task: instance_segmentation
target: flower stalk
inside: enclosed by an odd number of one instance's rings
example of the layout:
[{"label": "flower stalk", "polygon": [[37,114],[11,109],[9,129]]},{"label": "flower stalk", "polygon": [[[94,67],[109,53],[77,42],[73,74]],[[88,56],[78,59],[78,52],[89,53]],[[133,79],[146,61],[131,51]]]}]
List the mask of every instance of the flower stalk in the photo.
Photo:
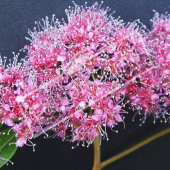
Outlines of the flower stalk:
[{"label": "flower stalk", "polygon": [[93,169],[91,170],[101,170],[108,165],[116,161],[133,152],[151,142],[165,135],[170,133],[170,128],[166,128],[168,129],[165,129],[147,138],[131,147],[125,150],[110,158],[102,162],[101,163],[101,159],[100,152],[101,154],[100,147],[100,137],[97,137],[94,141],[94,162]]},{"label": "flower stalk", "polygon": [[93,169],[91,170],[101,170],[101,155],[100,140],[100,136],[96,138],[95,139],[93,144],[94,148],[94,160]]}]

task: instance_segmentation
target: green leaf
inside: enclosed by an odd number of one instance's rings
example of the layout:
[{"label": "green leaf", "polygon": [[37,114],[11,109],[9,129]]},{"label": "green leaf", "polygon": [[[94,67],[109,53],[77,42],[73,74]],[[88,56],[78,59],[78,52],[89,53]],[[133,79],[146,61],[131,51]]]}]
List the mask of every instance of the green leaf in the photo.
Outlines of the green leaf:
[{"label": "green leaf", "polygon": [[0,157],[3,158],[7,159],[5,160],[2,159],[0,162],[0,168],[6,164],[11,158],[13,156],[17,149],[16,145],[14,144],[8,145],[11,143],[15,143],[16,141],[15,133],[11,130],[10,132],[8,131],[12,128],[8,128],[6,129],[2,131],[1,130],[0,139]]}]

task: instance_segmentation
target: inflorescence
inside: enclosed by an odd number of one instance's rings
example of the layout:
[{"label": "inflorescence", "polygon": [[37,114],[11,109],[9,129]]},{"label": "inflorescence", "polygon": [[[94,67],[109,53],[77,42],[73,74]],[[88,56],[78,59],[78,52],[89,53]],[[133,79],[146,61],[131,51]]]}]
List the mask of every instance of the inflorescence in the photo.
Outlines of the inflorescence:
[{"label": "inflorescence", "polygon": [[170,94],[170,18],[169,14],[160,15],[156,12],[152,22],[152,30],[150,31],[138,20],[127,24],[118,18],[108,15],[109,8],[103,9],[96,3],[90,7],[85,6],[81,7],[75,4],[74,8],[70,7],[66,11],[67,21],[60,22],[54,15],[50,21],[47,16],[42,22],[37,22],[33,32],[29,30],[30,40],[31,44],[24,47],[27,52],[26,56],[21,63],[17,62],[17,55],[14,55],[13,62],[7,65],[1,58],[0,65],[0,123],[11,126],[16,135],[17,139],[16,146],[21,147],[33,138],[43,133],[48,137],[49,132],[53,132],[53,137],[58,136],[65,140],[89,145],[93,143],[94,139],[100,134],[102,138],[108,139],[106,128],[113,128],[120,122],[124,122],[125,106],[129,105],[131,109],[143,117],[142,121],[144,123],[148,115],[153,115],[154,121],[160,119],[166,122],[169,118]]}]

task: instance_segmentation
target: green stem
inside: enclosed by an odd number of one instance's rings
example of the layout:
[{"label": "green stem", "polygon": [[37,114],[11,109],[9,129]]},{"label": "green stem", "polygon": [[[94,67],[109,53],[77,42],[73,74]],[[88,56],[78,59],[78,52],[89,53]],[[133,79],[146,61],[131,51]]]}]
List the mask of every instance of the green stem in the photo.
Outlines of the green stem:
[{"label": "green stem", "polygon": [[169,133],[170,133],[170,128],[168,128],[166,129],[161,131],[142,141],[137,144],[136,144],[128,149],[112,157],[107,160],[103,161],[100,166],[100,169],[92,169],[95,170],[100,170],[110,164],[118,160],[131,153],[147,144],[160,137]]},{"label": "green stem", "polygon": [[100,136],[96,138],[95,139],[93,144],[94,146],[94,160],[93,169],[91,170],[101,170],[101,159],[100,144]]}]

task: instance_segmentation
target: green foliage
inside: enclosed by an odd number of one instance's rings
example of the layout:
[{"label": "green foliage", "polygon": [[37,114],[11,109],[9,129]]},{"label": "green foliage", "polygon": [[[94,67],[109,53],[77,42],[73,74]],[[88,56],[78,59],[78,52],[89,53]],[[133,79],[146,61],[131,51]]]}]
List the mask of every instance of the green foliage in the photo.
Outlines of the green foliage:
[{"label": "green foliage", "polygon": [[0,168],[5,165],[8,161],[6,160],[10,160],[12,156],[13,156],[17,149],[16,145],[13,144],[9,145],[11,143],[15,143],[16,141],[15,133],[11,130],[8,134],[8,131],[12,128],[8,128],[6,129],[2,131],[1,130],[0,139],[0,156],[1,158],[5,158],[5,160],[2,159],[0,162]]}]

